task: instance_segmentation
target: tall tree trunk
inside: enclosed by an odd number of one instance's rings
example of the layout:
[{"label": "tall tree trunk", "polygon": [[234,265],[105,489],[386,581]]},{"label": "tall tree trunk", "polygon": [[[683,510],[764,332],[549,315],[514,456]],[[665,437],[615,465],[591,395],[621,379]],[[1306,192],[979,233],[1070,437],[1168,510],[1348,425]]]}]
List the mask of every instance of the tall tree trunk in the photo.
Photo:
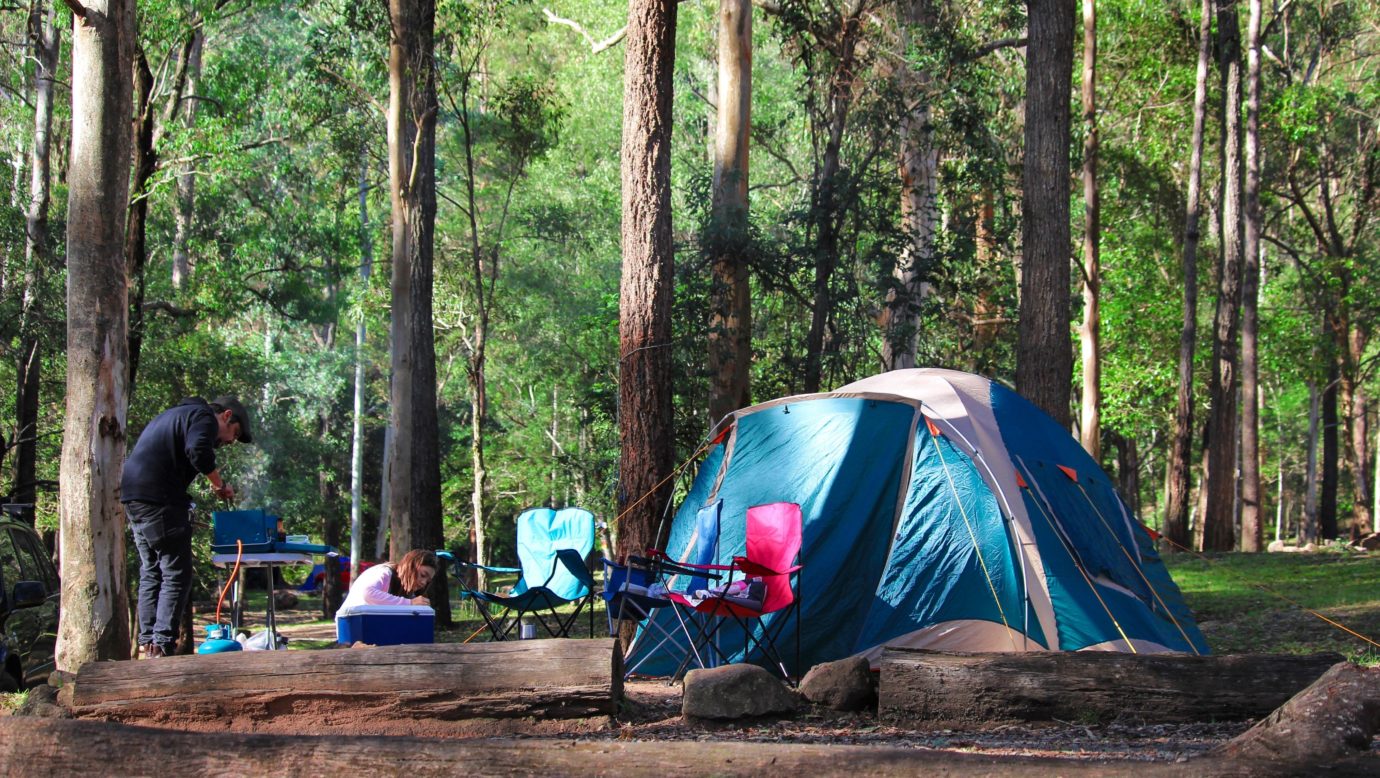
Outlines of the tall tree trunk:
[{"label": "tall tree trunk", "polygon": [[[1372,471],[1373,475],[1371,495],[1373,500],[1372,507],[1372,519],[1380,515],[1380,466],[1372,461]],[[1378,423],[1376,433],[1376,443],[1373,451],[1380,452],[1380,425]]]},{"label": "tall tree trunk", "polygon": [[1140,463],[1139,452],[1133,439],[1118,433],[1113,433],[1109,436],[1116,446],[1118,490],[1123,500],[1131,510],[1133,516],[1139,516],[1141,507],[1140,492]]},{"label": "tall tree trunk", "polygon": [[[172,284],[175,290],[182,291],[190,279],[192,268],[189,248],[195,213],[195,162],[187,162],[176,175],[175,219],[172,256]],[[205,38],[203,25],[199,17],[191,34],[187,66],[186,91],[189,96],[196,97],[199,86],[201,73],[202,53]],[[192,98],[185,103],[183,121],[186,127],[193,127],[199,102]]]},{"label": "tall tree trunk", "polygon": [[1329,367],[1327,382],[1322,393],[1322,450],[1320,500],[1318,508],[1318,534],[1321,540],[1335,540],[1338,536],[1337,504],[1339,473],[1338,461],[1339,447],[1338,398],[1339,370],[1334,360]]},{"label": "tall tree trunk", "polygon": [[1100,412],[1101,399],[1100,324],[1099,298],[1100,292],[1100,206],[1097,173],[1099,146],[1096,100],[1096,68],[1097,44],[1096,0],[1083,0],[1084,43],[1082,77],[1082,104],[1085,135],[1082,180],[1084,193],[1085,221],[1082,284],[1084,308],[1080,332],[1082,367],[1082,409],[1080,429],[1082,446],[1096,462],[1101,460],[1101,435]]},{"label": "tall tree trunk", "polygon": [[[49,237],[48,213],[51,189],[50,150],[55,76],[60,50],[60,33],[56,25],[56,7],[44,2],[35,2],[32,7],[30,21],[35,63],[33,88],[35,116],[31,164],[30,200],[26,220],[26,257],[19,325],[20,341],[16,366],[16,465],[11,498],[15,503],[34,503],[36,498],[37,450],[42,357],[40,321],[43,315],[42,292],[53,261]],[[34,514],[30,511],[28,520],[33,521]]]},{"label": "tall tree trunk", "polygon": [[1183,317],[1179,345],[1178,380],[1174,436],[1171,444],[1164,530],[1172,548],[1191,548],[1188,525],[1192,486],[1192,460],[1194,417],[1194,359],[1197,337],[1197,256],[1200,239],[1200,191],[1207,99],[1207,82],[1211,50],[1211,0],[1202,0],[1191,147],[1183,245]]},{"label": "tall tree trunk", "polygon": [[751,361],[751,315],[748,211],[752,41],[752,6],[750,0],[720,0],[718,15],[718,106],[715,136],[711,219],[706,244],[713,248],[708,343],[708,367],[710,375],[709,419],[712,426],[729,413],[749,404],[749,373]]},{"label": "tall tree trunk", "polygon": [[135,34],[134,3],[129,0],[93,0],[85,7],[68,0],[74,14],[72,69],[72,140],[67,229],[67,388],[60,482],[60,554],[63,604],[57,642],[57,668],[73,672],[89,661],[128,658],[130,640],[125,591],[125,540],[118,494],[124,452],[127,409],[128,285],[123,249],[124,224],[129,195],[133,50]]},{"label": "tall tree trunk", "polygon": [[151,103],[152,97],[153,77],[142,47],[136,47],[134,66],[134,137],[130,209],[125,234],[125,254],[131,291],[129,322],[129,390],[132,394],[136,385],[139,362],[144,330],[143,307],[146,286],[144,275],[147,258],[146,231],[148,212],[149,183],[158,167],[158,157],[154,143],[155,118]]},{"label": "tall tree trunk", "polygon": [[[470,369],[471,375],[470,397],[471,405],[471,451],[472,473],[471,509],[473,514],[471,537],[472,541],[473,561],[478,565],[487,565],[484,500],[486,488],[487,472],[484,454],[483,421],[487,412],[487,394],[482,355],[477,364],[472,356]],[[481,321],[476,328],[475,339],[479,345],[476,350],[482,354],[482,343],[487,334],[487,323]],[[487,574],[482,568],[475,568],[475,583],[481,590],[487,587]]]},{"label": "tall tree trunk", "polygon": [[1016,378],[1016,390],[1047,413],[1064,429],[1070,428],[1072,353],[1070,334],[1070,127],[1071,117],[1069,87],[1073,57],[1074,3],[1070,0],[1027,0],[1028,32],[1026,78],[1025,152],[1022,200],[1022,256]]},{"label": "tall tree trunk", "polygon": [[[359,573],[363,551],[363,474],[364,444],[363,429],[366,329],[364,318],[362,314],[356,325],[351,450],[351,521],[350,576],[352,582]],[[367,290],[372,267],[373,246],[368,207],[369,175],[369,160],[367,148],[361,148],[358,188],[361,258],[359,271],[361,287]]]},{"label": "tall tree trunk", "polygon": [[[376,529],[373,559],[378,560],[385,560],[389,543],[391,519],[388,510],[391,500],[391,488],[393,467],[392,462],[394,448],[393,439],[393,429],[391,422],[385,425],[380,486],[380,515]],[[391,378],[390,380],[390,398],[391,396]]]},{"label": "tall tree trunk", "polygon": [[[472,486],[471,493],[471,549],[475,565],[487,565],[487,551],[485,498],[487,487],[484,428],[488,410],[487,393],[486,359],[491,307],[499,270],[501,234],[495,235],[492,249],[486,251],[481,240],[478,214],[480,205],[476,189],[476,170],[474,152],[476,142],[469,119],[471,74],[465,74],[461,79],[461,109],[459,118],[464,140],[466,172],[466,199],[470,243],[471,281],[474,291],[474,318],[473,331],[468,345],[467,376],[470,385]],[[487,588],[487,573],[481,566],[473,569],[477,588]]]},{"label": "tall tree trunk", "polygon": [[[337,510],[339,499],[337,482],[330,474],[337,472],[337,464],[329,453],[332,447],[330,442],[331,420],[329,409],[322,409],[318,415],[318,439],[321,446],[318,467],[318,496],[323,509],[323,543],[337,549],[340,544],[340,522]],[[343,584],[339,559],[333,556],[324,557],[321,607],[323,619],[333,620],[346,595],[346,588]],[[334,325],[329,327],[326,350],[334,351]]]},{"label": "tall tree trunk", "polygon": [[811,322],[807,337],[802,392],[817,392],[821,388],[826,331],[834,303],[830,287],[839,260],[840,244],[839,192],[843,138],[853,101],[857,63],[857,47],[862,31],[862,12],[866,5],[865,0],[851,0],[842,6],[838,34],[835,65],[829,83],[826,139],[814,187],[812,207],[810,218],[814,235],[814,267]]},{"label": "tall tree trunk", "polygon": [[670,192],[673,72],[677,0],[631,0],[628,17],[622,145],[622,266],[619,329],[620,351],[619,399],[620,463],[618,546],[620,554],[658,546],[657,523],[672,489],[666,481],[674,469],[670,354],[673,253]]},{"label": "tall tree trunk", "polygon": [[1303,525],[1300,534],[1300,543],[1315,542],[1319,537],[1319,478],[1318,457],[1321,409],[1321,398],[1316,382],[1309,382],[1309,418],[1306,459],[1306,486]]},{"label": "tall tree trunk", "polygon": [[392,221],[391,424],[394,430],[390,463],[390,557],[395,561],[414,548],[437,549],[443,543],[432,300],[433,288],[433,244],[436,207],[434,152],[437,103],[433,68],[435,0],[390,0],[390,97],[388,131]]},{"label": "tall tree trunk", "polygon": [[[920,308],[929,286],[923,280],[933,264],[939,217],[938,194],[939,153],[933,142],[932,115],[929,96],[931,77],[928,71],[914,69],[907,60],[896,69],[898,92],[911,105],[902,109],[898,129],[899,140],[898,165],[901,188],[901,227],[905,244],[893,270],[883,309],[882,370],[915,368]],[[932,0],[904,0],[896,3],[903,60],[907,59],[913,31],[931,26],[936,22]]]},{"label": "tall tree trunk", "polygon": [[1245,218],[1243,248],[1241,386],[1241,551],[1258,552],[1263,549],[1262,532],[1259,435],[1258,334],[1258,292],[1261,269],[1260,265],[1262,218],[1260,196],[1261,172],[1263,168],[1259,135],[1261,0],[1249,0],[1250,11],[1247,35],[1247,82],[1245,148]]},{"label": "tall tree trunk", "polygon": [[1367,398],[1363,383],[1357,376],[1365,356],[1368,337],[1353,321],[1348,321],[1341,386],[1341,403],[1345,418],[1344,429],[1347,441],[1345,460],[1351,475],[1352,518],[1348,529],[1351,540],[1355,541],[1370,533],[1372,525],[1369,468],[1369,438]]},{"label": "tall tree trunk", "polygon": [[1243,254],[1241,127],[1240,113],[1242,80],[1240,34],[1236,0],[1217,0],[1219,66],[1223,93],[1221,144],[1222,149],[1220,215],[1221,253],[1214,333],[1211,381],[1209,388],[1209,423],[1206,480],[1207,497],[1203,522],[1205,551],[1229,551],[1235,548],[1236,463],[1238,435],[1237,400],[1239,316]]},{"label": "tall tree trunk", "polygon": [[160,117],[154,106],[152,90],[154,80],[142,47],[136,46],[134,69],[135,122],[130,210],[125,237],[125,252],[132,292],[129,326],[129,390],[132,395],[135,390],[144,330],[144,304],[146,287],[148,199],[151,194],[150,183],[159,167],[158,146],[165,128],[177,117],[186,83],[192,51],[200,28],[199,23],[188,34],[179,51],[173,80]]}]

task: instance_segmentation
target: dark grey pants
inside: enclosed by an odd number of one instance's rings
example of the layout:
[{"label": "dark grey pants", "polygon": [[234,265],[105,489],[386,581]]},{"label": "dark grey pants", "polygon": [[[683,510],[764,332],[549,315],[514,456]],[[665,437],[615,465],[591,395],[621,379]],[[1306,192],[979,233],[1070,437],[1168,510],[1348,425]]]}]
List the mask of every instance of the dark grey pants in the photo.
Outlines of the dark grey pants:
[{"label": "dark grey pants", "polygon": [[139,628],[138,645],[156,644],[169,654],[173,653],[179,632],[179,621],[190,595],[193,576],[193,559],[191,551],[192,530],[187,507],[133,501],[124,505],[140,561],[140,569],[137,614]]}]

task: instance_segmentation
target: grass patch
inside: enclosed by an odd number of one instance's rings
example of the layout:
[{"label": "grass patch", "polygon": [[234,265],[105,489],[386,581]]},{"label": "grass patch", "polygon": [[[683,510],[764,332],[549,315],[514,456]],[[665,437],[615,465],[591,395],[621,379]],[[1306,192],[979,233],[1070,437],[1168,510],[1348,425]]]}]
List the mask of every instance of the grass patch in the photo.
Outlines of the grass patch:
[{"label": "grass patch", "polygon": [[1345,551],[1331,550],[1310,554],[1254,554],[1166,555],[1165,561],[1215,654],[1268,653],[1302,654],[1335,651],[1363,664],[1380,664],[1380,649],[1306,611],[1310,609],[1380,643],[1380,556]]}]

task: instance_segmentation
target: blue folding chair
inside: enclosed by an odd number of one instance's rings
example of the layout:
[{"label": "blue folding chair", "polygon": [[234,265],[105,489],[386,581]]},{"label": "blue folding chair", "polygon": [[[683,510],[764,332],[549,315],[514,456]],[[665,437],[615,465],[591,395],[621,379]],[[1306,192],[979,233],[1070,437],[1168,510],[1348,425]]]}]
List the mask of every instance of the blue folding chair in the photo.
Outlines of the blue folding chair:
[{"label": "blue folding chair", "polygon": [[[593,602],[594,579],[585,562],[593,547],[595,536],[594,514],[579,508],[529,508],[517,517],[517,548],[521,568],[491,567],[456,561],[457,568],[476,568],[495,573],[520,573],[520,578],[508,594],[480,591],[464,586],[464,595],[480,603],[479,610],[494,640],[507,640],[524,617],[531,615],[551,637],[567,637],[570,628],[583,610]],[[558,607],[575,602],[575,611],[564,617],[556,611]],[[501,613],[494,617],[486,605],[501,607]],[[590,629],[593,633],[593,608],[589,607]]]},{"label": "blue folding chair", "polygon": [[687,556],[680,562],[657,550],[648,550],[645,557],[629,556],[623,565],[605,559],[605,582],[603,596],[606,602],[611,636],[617,633],[616,621],[633,620],[643,622],[635,638],[625,652],[624,665],[629,675],[658,653],[665,653],[671,661],[685,667],[692,661],[699,667],[705,666],[700,649],[692,638],[702,630],[687,623],[680,609],[670,608],[674,621],[657,614],[672,604],[677,592],[704,589],[721,576],[703,566],[713,561],[717,552],[722,501],[716,500],[701,507],[697,513],[694,532],[687,544]]},{"label": "blue folding chair", "polygon": [[[693,653],[698,656],[696,646],[680,637],[689,635],[689,628],[682,621],[677,629],[668,629],[655,621],[655,611],[673,605],[662,580],[665,576],[673,574],[703,575],[703,573],[654,557],[629,556],[625,565],[604,558],[604,585],[601,596],[604,601],[610,636],[617,638],[621,621],[644,622],[624,653],[624,679],[630,677],[648,660],[663,650],[673,651],[673,657]],[[648,648],[649,637],[657,641]],[[681,616],[673,610],[679,621]]]}]

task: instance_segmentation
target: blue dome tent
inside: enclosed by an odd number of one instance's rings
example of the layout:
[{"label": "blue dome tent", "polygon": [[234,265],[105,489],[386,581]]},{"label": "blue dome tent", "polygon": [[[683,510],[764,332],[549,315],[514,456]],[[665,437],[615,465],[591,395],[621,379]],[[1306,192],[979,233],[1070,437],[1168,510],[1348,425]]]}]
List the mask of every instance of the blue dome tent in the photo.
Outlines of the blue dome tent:
[{"label": "blue dome tent", "polygon": [[[788,501],[801,505],[803,521],[799,615],[774,627],[769,616],[764,626],[790,636],[800,622],[800,666],[789,669],[797,675],[817,663],[859,654],[875,659],[885,645],[964,651],[1098,650],[1143,653],[1173,652],[1208,653],[1208,647],[1155,550],[1152,536],[1129,512],[1100,466],[1052,419],[1012,391],[984,378],[950,370],[912,369],[881,374],[826,393],[781,398],[736,411],[717,424],[688,494],[671,520],[666,553],[685,561],[695,547],[696,513],[721,500],[716,563],[725,564],[744,550],[744,514],[753,505]],[[647,672],[671,672],[675,657],[644,666]],[[741,645],[741,635],[725,630],[722,646]],[[660,613],[665,627],[675,629],[674,614]]]}]

